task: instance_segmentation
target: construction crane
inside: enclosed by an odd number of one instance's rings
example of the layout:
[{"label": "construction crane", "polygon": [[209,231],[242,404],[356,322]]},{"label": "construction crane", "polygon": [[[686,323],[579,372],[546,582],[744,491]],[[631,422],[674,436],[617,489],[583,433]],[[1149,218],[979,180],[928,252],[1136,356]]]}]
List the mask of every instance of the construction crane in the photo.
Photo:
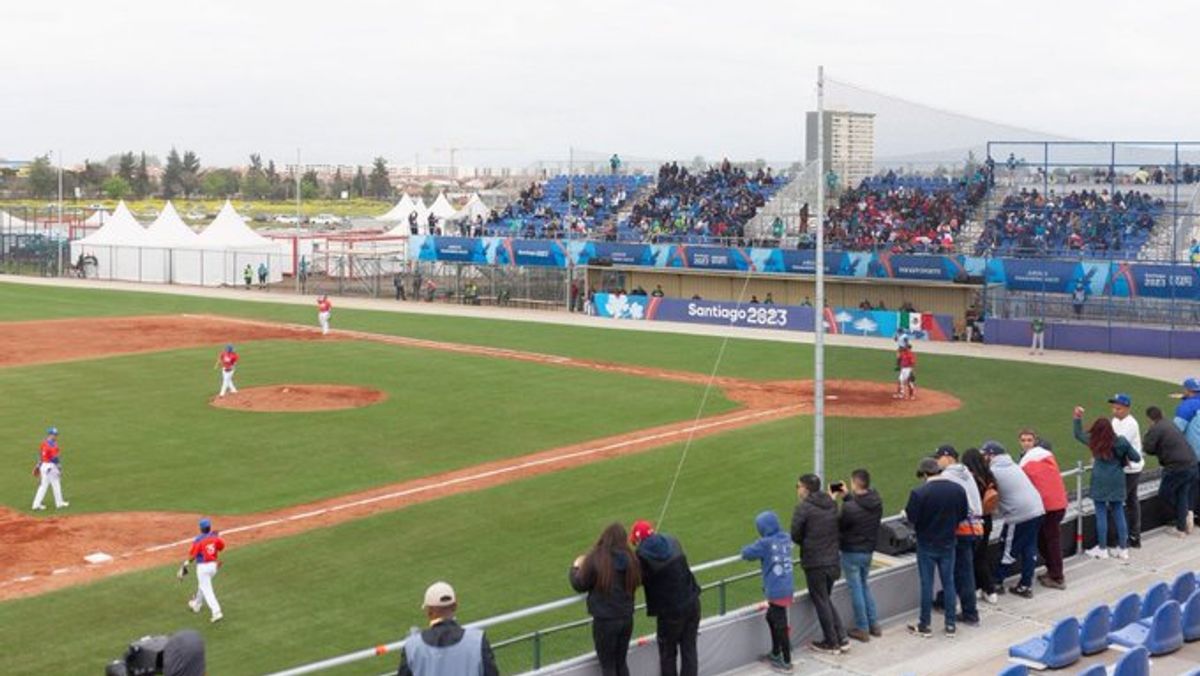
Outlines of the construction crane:
[{"label": "construction crane", "polygon": [[431,149],[436,153],[449,153],[450,178],[457,178],[456,167],[456,154],[463,151],[470,152],[501,152],[513,150],[509,148],[479,147],[465,147],[451,145],[447,147],[440,147]]}]

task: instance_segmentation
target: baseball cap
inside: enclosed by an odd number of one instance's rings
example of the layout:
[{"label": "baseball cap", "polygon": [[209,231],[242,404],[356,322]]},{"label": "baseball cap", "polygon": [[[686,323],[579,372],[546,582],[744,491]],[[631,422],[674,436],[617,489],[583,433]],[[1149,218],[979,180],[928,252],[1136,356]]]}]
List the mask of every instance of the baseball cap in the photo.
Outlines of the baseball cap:
[{"label": "baseball cap", "polygon": [[226,344],[225,349],[225,351],[230,352],[234,351],[234,345],[232,344]]},{"label": "baseball cap", "polygon": [[47,429],[47,434],[50,435],[57,435],[58,433],[57,427],[52,426]]},{"label": "baseball cap", "polygon": [[956,461],[959,457],[957,450],[952,445],[944,444],[937,448],[932,455],[933,458],[950,457],[954,458]]},{"label": "baseball cap", "polygon": [[456,595],[452,586],[446,582],[438,581],[429,586],[425,592],[423,607],[430,608],[446,607],[456,604]]},{"label": "baseball cap", "polygon": [[1200,378],[1196,377],[1190,377],[1183,381],[1182,386],[1186,390],[1196,392],[1200,392]]},{"label": "baseball cap", "polygon": [[927,457],[921,459],[918,464],[916,474],[917,478],[922,478],[928,476],[935,476],[941,473],[942,469],[935,459]]},{"label": "baseball cap", "polygon": [[1127,394],[1121,393],[1117,393],[1108,399],[1108,403],[1112,404],[1116,404],[1128,407],[1132,405],[1131,397]]},{"label": "baseball cap", "polygon": [[200,530],[205,531],[211,530],[211,523],[210,519],[206,518],[201,518],[199,521],[199,526]]},{"label": "baseball cap", "polygon": [[1008,453],[1005,448],[1000,442],[993,440],[987,440],[980,447],[981,452],[986,455],[1003,455]]},{"label": "baseball cap", "polygon": [[632,544],[636,545],[640,543],[650,536],[655,532],[652,524],[648,520],[640,519],[634,522],[631,528],[630,535],[630,540]]}]

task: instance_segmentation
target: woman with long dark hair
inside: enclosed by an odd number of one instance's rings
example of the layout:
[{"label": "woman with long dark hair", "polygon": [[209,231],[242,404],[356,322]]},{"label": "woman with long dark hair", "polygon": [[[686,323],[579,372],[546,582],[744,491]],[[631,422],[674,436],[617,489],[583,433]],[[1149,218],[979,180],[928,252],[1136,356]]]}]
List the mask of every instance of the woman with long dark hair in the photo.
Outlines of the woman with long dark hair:
[{"label": "woman with long dark hair", "polygon": [[995,480],[981,452],[976,448],[968,448],[962,455],[961,462],[969,471],[976,483],[980,494],[983,508],[983,535],[977,540],[974,555],[974,572],[976,589],[982,593],[984,600],[990,603],[998,603],[997,595],[993,592],[992,565],[989,560],[989,545],[993,524],[993,514],[998,502],[998,492]]},{"label": "woman with long dark hair", "polygon": [[640,569],[630,545],[625,527],[615,522],[606,527],[590,551],[574,560],[569,576],[571,585],[577,592],[586,592],[588,612],[593,617],[592,634],[595,648],[603,676],[629,676],[626,656],[633,629],[634,600],[636,590],[641,583]]},{"label": "woman with long dark hair", "polygon": [[1118,559],[1128,559],[1128,526],[1125,516],[1124,505],[1126,492],[1123,467],[1128,463],[1140,461],[1140,456],[1126,439],[1116,434],[1108,417],[1097,418],[1086,432],[1082,423],[1084,408],[1076,406],[1073,415],[1073,428],[1076,439],[1089,447],[1094,462],[1091,474],[1090,495],[1095,506],[1097,544],[1086,552],[1089,556],[1099,559],[1109,558],[1110,552],[1106,549],[1109,514],[1112,513],[1115,523],[1118,547],[1113,554]]}]

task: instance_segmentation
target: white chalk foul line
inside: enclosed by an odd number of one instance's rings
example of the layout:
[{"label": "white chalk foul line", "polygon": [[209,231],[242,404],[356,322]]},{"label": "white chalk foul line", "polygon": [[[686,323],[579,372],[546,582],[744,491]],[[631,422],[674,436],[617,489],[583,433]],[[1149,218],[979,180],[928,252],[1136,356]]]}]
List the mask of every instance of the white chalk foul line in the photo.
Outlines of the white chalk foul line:
[{"label": "white chalk foul line", "polygon": [[[799,409],[793,405],[742,414],[691,425],[679,429],[666,431],[559,455],[525,461],[486,471],[427,484],[368,498],[363,498],[281,518],[270,519],[220,531],[227,535],[270,527],[281,523],[309,519],[325,514],[415,495],[454,486],[475,482],[524,470],[603,453],[644,443],[662,440],[711,429],[725,427],[742,422],[785,413]],[[141,548],[139,553],[154,553],[183,546],[192,542],[191,537],[167,543]],[[0,587],[36,579],[34,575],[24,575],[0,583]],[[54,576],[73,571],[73,567],[53,571]],[[127,553],[120,558],[129,558]]]}]

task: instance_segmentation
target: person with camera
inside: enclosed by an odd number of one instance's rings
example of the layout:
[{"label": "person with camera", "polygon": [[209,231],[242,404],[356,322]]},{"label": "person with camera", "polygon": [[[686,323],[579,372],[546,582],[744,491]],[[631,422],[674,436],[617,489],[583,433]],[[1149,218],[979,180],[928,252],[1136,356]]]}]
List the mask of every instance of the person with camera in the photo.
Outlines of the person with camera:
[{"label": "person with camera", "polygon": [[840,572],[838,509],[832,497],[821,490],[821,478],[813,474],[799,476],[797,487],[798,503],[795,508],[791,524],[791,538],[801,549],[801,566],[804,572],[810,599],[814,605],[823,636],[822,640],[813,642],[811,647],[816,651],[833,654],[849,651],[849,641],[839,616],[831,601],[830,595]]},{"label": "person with camera", "polygon": [[847,631],[849,637],[862,642],[868,642],[871,636],[880,637],[882,632],[879,626],[875,603],[869,587],[869,574],[882,520],[883,504],[878,492],[871,487],[870,473],[865,469],[857,469],[852,472],[849,487],[841,481],[830,484],[830,492],[833,497],[841,499],[841,509],[838,520],[841,567],[851,595],[855,626]]},{"label": "person with camera", "polygon": [[498,676],[499,672],[492,649],[482,630],[460,626],[455,616],[458,607],[455,590],[447,582],[436,582],[427,588],[422,606],[430,626],[420,632],[415,627],[405,641],[397,676]]}]

